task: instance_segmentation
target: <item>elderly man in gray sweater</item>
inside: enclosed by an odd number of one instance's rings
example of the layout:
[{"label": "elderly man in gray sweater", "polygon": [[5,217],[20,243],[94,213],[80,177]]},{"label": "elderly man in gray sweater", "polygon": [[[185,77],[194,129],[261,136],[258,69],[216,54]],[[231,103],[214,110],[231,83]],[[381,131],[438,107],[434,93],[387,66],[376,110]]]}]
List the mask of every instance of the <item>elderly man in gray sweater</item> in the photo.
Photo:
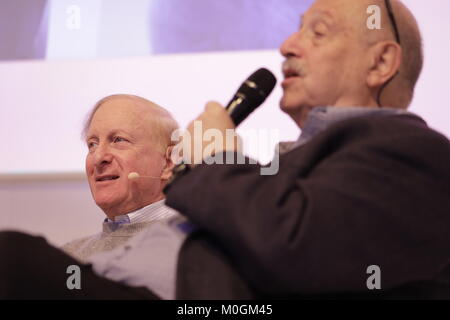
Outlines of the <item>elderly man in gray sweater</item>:
[{"label": "elderly man in gray sweater", "polygon": [[[109,96],[101,100],[95,105],[86,122],[83,133],[88,150],[86,161],[86,172],[92,195],[96,203],[104,212],[106,216],[102,226],[102,231],[97,234],[72,241],[64,245],[61,249],[83,263],[94,254],[111,250],[126,243],[129,239],[155,222],[173,217],[177,213],[164,205],[163,189],[171,175],[172,168],[171,153],[173,146],[171,139],[171,133],[179,127],[168,111],[152,102],[137,96],[120,94]],[[134,172],[138,173],[139,179],[129,179],[129,175]]]}]

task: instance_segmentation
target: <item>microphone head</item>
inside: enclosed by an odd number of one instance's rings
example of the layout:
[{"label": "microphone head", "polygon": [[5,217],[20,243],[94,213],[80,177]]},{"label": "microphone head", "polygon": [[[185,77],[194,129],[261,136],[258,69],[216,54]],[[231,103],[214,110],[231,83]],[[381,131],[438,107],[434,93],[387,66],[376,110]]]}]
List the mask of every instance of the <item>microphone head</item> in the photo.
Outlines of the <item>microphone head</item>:
[{"label": "microphone head", "polygon": [[226,109],[230,116],[236,126],[240,124],[247,116],[263,103],[265,99],[269,96],[276,84],[276,78],[270,71],[264,68],[261,68],[255,72],[243,83],[227,106]]},{"label": "microphone head", "polygon": [[252,88],[252,83],[256,85],[256,89],[263,99],[263,101],[268,97],[274,88],[276,84],[277,80],[275,76],[274,76],[272,72],[265,68],[260,68],[251,75],[249,77],[245,83]]},{"label": "microphone head", "polygon": [[131,172],[130,174],[129,172],[128,179],[131,180],[132,180],[140,178],[140,175],[136,172]]}]

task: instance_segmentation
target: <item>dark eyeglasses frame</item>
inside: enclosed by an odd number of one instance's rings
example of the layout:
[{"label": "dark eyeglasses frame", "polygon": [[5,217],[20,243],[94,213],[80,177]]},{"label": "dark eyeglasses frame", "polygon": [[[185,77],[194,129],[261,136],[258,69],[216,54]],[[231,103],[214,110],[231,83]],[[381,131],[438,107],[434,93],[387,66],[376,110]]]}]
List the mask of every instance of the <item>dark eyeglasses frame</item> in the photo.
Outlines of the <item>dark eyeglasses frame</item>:
[{"label": "dark eyeglasses frame", "polygon": [[385,0],[385,3],[390,20],[392,25],[396,40],[398,44],[401,44],[400,40],[400,36],[396,21],[391,4],[390,0]]},{"label": "dark eyeglasses frame", "polygon": [[[385,0],[385,4],[388,14],[392,26],[396,41],[401,46],[400,35],[395,17],[390,0]],[[381,95],[386,86],[392,81],[399,72],[397,70],[397,73],[392,76],[388,81],[386,81],[380,89],[378,93],[377,99],[377,103],[380,108],[382,107],[380,100],[381,99]]]}]

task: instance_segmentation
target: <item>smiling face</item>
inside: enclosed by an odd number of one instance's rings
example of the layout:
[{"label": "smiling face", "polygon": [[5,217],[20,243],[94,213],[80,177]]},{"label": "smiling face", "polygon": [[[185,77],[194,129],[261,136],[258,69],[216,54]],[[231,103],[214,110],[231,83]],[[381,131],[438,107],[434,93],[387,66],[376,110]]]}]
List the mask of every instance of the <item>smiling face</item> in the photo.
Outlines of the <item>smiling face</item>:
[{"label": "smiling face", "polygon": [[158,136],[155,131],[154,120],[155,114],[148,105],[128,98],[114,98],[103,103],[96,111],[92,119],[86,135],[86,141],[89,150],[86,159],[86,172],[93,197],[98,206],[111,218],[133,211],[159,200],[163,199],[162,189],[163,185],[162,179],[144,178],[129,181],[128,176],[129,172],[137,172],[142,176],[160,177],[167,165],[166,158],[156,142]]},{"label": "smiling face", "polygon": [[282,85],[284,94],[280,103],[281,109],[290,115],[299,126],[303,124],[309,111],[315,106],[350,106],[371,104],[367,101],[370,92],[365,84],[365,72],[367,65],[365,58],[365,48],[361,31],[365,26],[364,15],[367,9],[357,1],[341,0],[317,0],[303,16],[300,29],[294,33],[282,44],[280,51],[286,59],[283,65],[283,71],[285,79]]}]

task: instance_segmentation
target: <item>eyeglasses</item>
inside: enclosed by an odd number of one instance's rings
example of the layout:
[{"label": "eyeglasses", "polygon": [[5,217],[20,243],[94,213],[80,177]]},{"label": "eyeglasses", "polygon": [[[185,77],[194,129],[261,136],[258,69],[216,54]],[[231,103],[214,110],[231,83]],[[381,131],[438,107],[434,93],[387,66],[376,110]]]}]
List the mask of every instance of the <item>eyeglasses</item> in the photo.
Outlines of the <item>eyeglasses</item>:
[{"label": "eyeglasses", "polygon": [[[387,10],[392,26],[394,32],[395,38],[398,44],[401,45],[400,38],[400,36],[396,21],[391,4],[390,0],[385,0],[385,3]],[[399,72],[398,70],[390,79],[383,84],[378,93],[377,98],[377,103],[380,108],[382,108],[381,99],[382,92],[383,92],[385,88],[395,77]]]},{"label": "eyeglasses", "polygon": [[396,21],[392,8],[390,0],[385,0],[385,3],[390,20],[392,25],[396,40],[399,45],[400,43],[400,36]]}]

